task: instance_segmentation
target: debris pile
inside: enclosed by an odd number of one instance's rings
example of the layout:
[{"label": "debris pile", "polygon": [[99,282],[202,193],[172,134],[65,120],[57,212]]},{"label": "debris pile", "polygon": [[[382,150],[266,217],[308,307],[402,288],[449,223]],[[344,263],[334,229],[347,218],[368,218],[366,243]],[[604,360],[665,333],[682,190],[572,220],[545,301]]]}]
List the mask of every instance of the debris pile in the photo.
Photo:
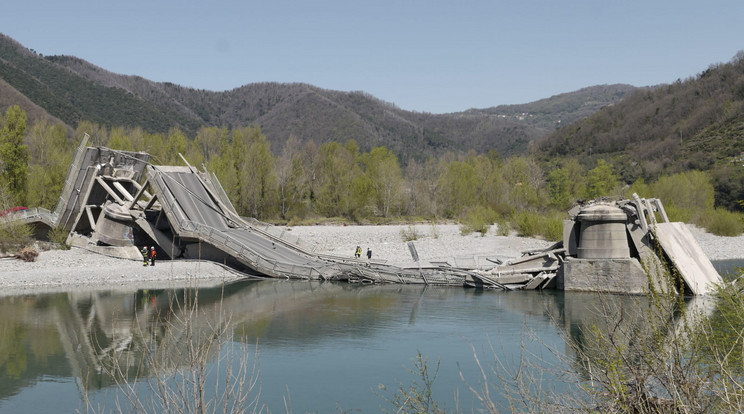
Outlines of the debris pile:
[{"label": "debris pile", "polygon": [[668,283],[669,274],[679,274],[684,282],[684,291],[677,293],[689,295],[705,295],[723,281],[684,223],[670,223],[660,199],[642,199],[634,194],[634,200],[598,201],[578,205],[569,211],[571,219],[564,221],[564,240],[545,250],[524,252],[523,257],[489,269],[472,269],[465,281],[465,286],[509,290],[554,288],[573,291],[600,291],[614,293],[642,294],[648,292],[653,282],[654,288],[667,287],[674,289],[676,285]]}]

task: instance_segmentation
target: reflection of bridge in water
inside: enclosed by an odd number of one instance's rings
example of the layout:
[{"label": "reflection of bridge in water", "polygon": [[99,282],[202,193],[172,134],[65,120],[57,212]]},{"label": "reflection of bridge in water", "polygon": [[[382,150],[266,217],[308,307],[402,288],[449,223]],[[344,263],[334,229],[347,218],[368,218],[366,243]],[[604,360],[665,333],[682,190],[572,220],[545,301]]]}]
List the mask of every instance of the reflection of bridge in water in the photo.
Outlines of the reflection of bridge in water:
[{"label": "reflection of bridge in water", "polygon": [[[483,292],[396,285],[360,286],[335,283],[283,281],[244,281],[218,288],[198,289],[75,292],[37,296],[0,298],[0,304],[8,333],[15,327],[21,331],[30,330],[27,336],[8,334],[4,341],[5,349],[15,350],[13,358],[28,362],[18,374],[19,378],[0,376],[0,399],[27,386],[51,371],[41,362],[49,359],[66,360],[65,368],[54,371],[54,375],[74,378],[82,393],[115,386],[122,378],[110,375],[111,370],[119,370],[131,380],[159,375],[153,369],[176,369],[189,367],[187,346],[214,341],[212,349],[218,353],[220,343],[242,341],[249,350],[259,337],[261,350],[290,345],[302,350],[327,341],[342,340],[349,336],[373,339],[382,331],[401,323],[399,315],[407,315],[408,325],[414,325],[421,316],[427,321],[438,320],[437,312],[446,313],[448,318],[466,321],[475,308],[491,310],[495,326],[502,320],[518,328],[527,320],[549,319],[589,357],[600,357],[602,350],[592,348],[591,332],[646,330],[648,312],[655,306],[646,297],[557,291],[544,293],[526,292],[486,295],[488,307],[480,308],[471,300]],[[579,373],[582,369],[582,359],[566,344],[565,354]],[[660,327],[660,332],[684,326],[685,321],[670,313],[667,325]],[[688,307],[712,305],[703,298],[691,298]],[[631,353],[634,337],[629,335],[622,340]],[[618,318],[606,318],[598,310],[606,307]],[[456,304],[465,295],[467,305],[441,306],[451,300]],[[0,369],[8,369],[13,360],[3,360]],[[214,361],[216,354],[209,354],[206,362]],[[190,306],[198,299],[198,308]],[[469,354],[465,346],[463,355]]]},{"label": "reflection of bridge in water", "polygon": [[195,259],[219,262],[246,274],[276,278],[373,282],[417,283],[462,286],[467,271],[446,266],[410,269],[393,266],[377,261],[361,261],[316,254],[313,247],[269,225],[240,217],[214,175],[189,166],[156,166],[148,162],[149,154],[90,147],[85,147],[87,135],[78,149],[54,213],[40,209],[25,211],[21,218],[34,226],[37,235],[42,236],[54,227],[69,232],[68,241],[71,245],[114,256],[133,259],[142,258],[138,246],[156,246],[158,259]]}]

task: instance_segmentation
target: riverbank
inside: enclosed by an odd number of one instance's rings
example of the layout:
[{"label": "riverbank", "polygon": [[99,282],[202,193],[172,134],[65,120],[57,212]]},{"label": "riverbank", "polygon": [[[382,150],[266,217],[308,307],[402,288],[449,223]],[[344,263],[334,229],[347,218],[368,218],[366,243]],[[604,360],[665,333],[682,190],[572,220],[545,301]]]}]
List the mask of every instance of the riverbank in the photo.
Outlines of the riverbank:
[{"label": "riverbank", "polygon": [[[76,248],[68,250],[41,251],[35,262],[25,262],[10,258],[0,259],[0,294],[5,295],[44,291],[65,291],[71,288],[160,288],[176,286],[210,286],[240,279],[243,275],[211,262],[189,261],[158,261],[154,267],[144,267],[141,262],[109,257]],[[413,241],[421,262],[442,260],[456,263],[458,259],[479,256],[503,260],[519,257],[523,251],[544,248],[554,244],[545,240],[515,236],[497,236],[494,228],[483,237],[478,233],[461,236],[458,224],[419,224],[414,225],[366,226],[342,226],[338,225],[285,227],[292,236],[298,237],[308,245],[317,246],[315,252],[348,258],[353,257],[356,246],[362,248],[362,257],[366,258],[367,248],[371,249],[373,259],[400,266],[415,266],[406,241]],[[710,260],[744,259],[744,236],[730,237],[715,236],[693,226],[691,231]]]}]

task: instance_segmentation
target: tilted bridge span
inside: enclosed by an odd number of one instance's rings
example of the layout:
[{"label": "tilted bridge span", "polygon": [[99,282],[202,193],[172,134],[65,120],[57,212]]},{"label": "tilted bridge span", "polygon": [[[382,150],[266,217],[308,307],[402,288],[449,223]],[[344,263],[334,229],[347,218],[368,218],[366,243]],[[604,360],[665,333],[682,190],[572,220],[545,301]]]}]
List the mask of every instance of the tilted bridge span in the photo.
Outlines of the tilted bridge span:
[{"label": "tilted bridge span", "polygon": [[[540,289],[551,287],[567,290],[595,290],[641,294],[649,289],[649,273],[641,264],[661,269],[669,264],[678,270],[685,284],[682,293],[695,295],[708,293],[723,281],[683,223],[670,223],[659,199],[640,199],[576,206],[573,220],[564,221],[564,240],[546,250],[525,252],[525,256],[505,264],[495,261],[485,266],[456,267],[445,261],[404,268],[373,260],[362,260],[318,254],[315,246],[300,240],[281,228],[240,217],[214,174],[189,166],[159,166],[149,162],[150,154],[87,146],[87,134],[78,148],[55,212],[40,209],[26,210],[13,216],[33,226],[36,236],[43,239],[50,230],[68,232],[67,244],[108,255],[141,260],[141,246],[156,246],[158,257],[173,260],[188,259],[213,261],[250,276],[295,279],[330,280],[369,283],[407,283],[466,286],[503,289]],[[661,274],[650,274],[658,288],[665,283]],[[412,256],[416,257],[415,248],[409,244]]]},{"label": "tilted bridge span", "polygon": [[162,166],[150,164],[148,153],[121,151],[100,147],[86,147],[87,135],[78,149],[57,206],[54,212],[38,209],[23,211],[22,219],[35,227],[38,236],[54,228],[69,232],[68,244],[108,255],[132,259],[141,259],[141,246],[156,246],[158,257],[170,260],[188,259],[215,261],[248,275],[274,278],[434,284],[462,286],[467,271],[445,267],[411,269],[388,265],[379,261],[363,261],[315,253],[317,247],[292,236],[280,228],[239,216],[214,174],[188,166]]}]

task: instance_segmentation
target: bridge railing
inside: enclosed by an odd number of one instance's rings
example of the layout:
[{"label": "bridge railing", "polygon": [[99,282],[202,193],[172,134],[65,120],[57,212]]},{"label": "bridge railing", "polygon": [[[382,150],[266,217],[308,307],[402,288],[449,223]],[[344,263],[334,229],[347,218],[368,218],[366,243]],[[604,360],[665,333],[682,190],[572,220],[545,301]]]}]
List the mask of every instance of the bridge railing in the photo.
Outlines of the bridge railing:
[{"label": "bridge railing", "polygon": [[[308,243],[296,236],[292,235],[285,229],[261,222],[253,218],[243,219],[252,229],[265,234],[282,242],[296,247],[308,254],[314,254],[319,247],[315,244]],[[166,204],[169,210],[173,212],[173,218],[177,223],[179,227],[185,231],[194,232],[200,224],[195,223],[188,219],[183,211],[178,204],[170,191],[165,191],[167,188],[161,172],[156,172],[153,177],[162,190],[161,204]]]},{"label": "bridge railing", "polygon": [[160,200],[162,206],[167,207],[166,211],[172,224],[177,227],[181,235],[191,235],[215,246],[241,260],[259,272],[276,277],[301,278],[316,279],[320,277],[320,272],[312,266],[305,266],[268,259],[260,255],[223,231],[204,224],[194,222],[188,219],[173,195],[168,191],[161,173],[155,173],[152,178],[161,189]]},{"label": "bridge railing", "polygon": [[308,253],[313,254],[318,250],[318,245],[313,243],[309,243],[301,239],[297,236],[292,235],[289,230],[259,221],[254,218],[245,219],[251,227],[270,235],[287,243],[298,247]]},{"label": "bridge railing", "polygon": [[315,267],[307,265],[300,265],[269,259],[257,253],[226,233],[218,229],[198,223],[189,222],[188,231],[198,234],[202,240],[220,248],[235,257],[244,261],[256,270],[274,277],[278,277],[316,279],[320,277],[321,273]]}]

